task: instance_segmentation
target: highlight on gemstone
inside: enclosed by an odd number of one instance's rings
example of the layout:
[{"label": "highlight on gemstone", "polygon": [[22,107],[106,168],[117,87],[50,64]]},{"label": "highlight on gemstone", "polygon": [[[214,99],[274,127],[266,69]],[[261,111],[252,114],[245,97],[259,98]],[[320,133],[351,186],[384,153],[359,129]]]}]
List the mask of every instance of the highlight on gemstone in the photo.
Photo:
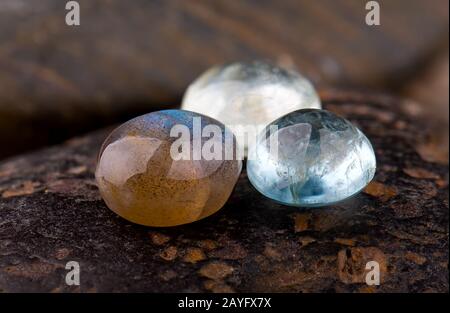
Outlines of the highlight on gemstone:
[{"label": "highlight on gemstone", "polygon": [[229,197],[236,183],[242,168],[242,161],[234,156],[232,152],[236,150],[236,140],[232,132],[218,121],[200,114],[182,110],[165,110],[147,114],[133,119],[116,128],[103,143],[98,157],[95,176],[102,197],[110,209],[127,220],[139,224],[150,226],[173,226],[193,222],[209,216],[221,209]]},{"label": "highlight on gemstone", "polygon": [[[233,130],[242,149],[246,150],[251,145],[244,136],[248,133],[252,138],[252,130],[258,127],[261,129],[274,120],[288,113],[299,109],[310,108],[321,108],[320,100],[312,84],[296,71],[284,69],[266,62],[255,61],[247,63],[233,63],[228,65],[212,67],[195,80],[188,88],[183,98],[182,109],[193,111],[215,118]],[[234,125],[239,125],[240,130],[235,130]],[[248,129],[242,132],[242,128]]]},{"label": "highlight on gemstone", "polygon": [[[373,179],[376,168],[375,154],[370,142],[364,134],[347,120],[328,111],[315,109],[303,109],[288,114],[270,123],[267,127],[258,137],[256,145],[250,150],[247,165],[247,172],[249,180],[256,189],[264,195],[285,205],[312,207],[329,205],[353,196],[360,191]],[[270,131],[270,126],[277,126],[277,132]]]}]

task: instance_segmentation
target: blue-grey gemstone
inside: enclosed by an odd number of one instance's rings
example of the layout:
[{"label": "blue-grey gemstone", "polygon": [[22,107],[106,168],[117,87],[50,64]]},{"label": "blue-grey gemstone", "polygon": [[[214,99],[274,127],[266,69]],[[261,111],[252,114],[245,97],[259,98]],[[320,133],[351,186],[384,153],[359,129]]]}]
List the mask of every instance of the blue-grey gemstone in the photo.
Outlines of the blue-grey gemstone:
[{"label": "blue-grey gemstone", "polygon": [[345,199],[354,195],[364,188],[372,179],[375,173],[376,165],[375,155],[370,142],[362,132],[348,121],[328,111],[315,109],[302,109],[288,114],[269,124],[258,137],[256,144],[251,147],[247,163],[247,169],[249,180],[258,191],[270,198],[286,205],[311,207],[328,205]]}]

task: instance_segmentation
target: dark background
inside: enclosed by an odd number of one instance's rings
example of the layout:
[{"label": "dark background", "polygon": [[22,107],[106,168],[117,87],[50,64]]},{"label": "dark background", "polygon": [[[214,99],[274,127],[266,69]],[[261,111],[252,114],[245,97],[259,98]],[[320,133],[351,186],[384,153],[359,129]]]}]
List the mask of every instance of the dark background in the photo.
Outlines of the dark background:
[{"label": "dark background", "polygon": [[241,60],[268,59],[286,66],[294,66],[313,81],[319,89],[330,87],[363,88],[369,91],[386,91],[418,100],[424,108],[424,113],[447,124],[448,104],[448,0],[381,1],[381,25],[369,27],[365,24],[366,2],[361,0],[277,1],[163,1],[81,0],[81,26],[70,27],[65,24],[65,0],[0,0],[0,158],[61,141],[75,135],[160,108],[177,106],[185,89],[191,81],[211,65]]}]

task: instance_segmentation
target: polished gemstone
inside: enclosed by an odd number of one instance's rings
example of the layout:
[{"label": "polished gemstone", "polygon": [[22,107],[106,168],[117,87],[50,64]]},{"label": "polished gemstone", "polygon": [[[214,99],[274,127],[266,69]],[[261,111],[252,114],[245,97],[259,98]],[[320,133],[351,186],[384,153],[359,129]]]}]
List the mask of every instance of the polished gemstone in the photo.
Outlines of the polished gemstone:
[{"label": "polished gemstone", "polygon": [[[143,115],[124,123],[112,132],[103,144],[99,156],[95,175],[100,192],[108,207],[113,211],[124,218],[135,223],[150,226],[173,226],[193,222],[213,214],[223,206],[231,194],[242,168],[242,161],[224,157],[226,152],[234,149],[236,145],[234,135],[221,123],[211,118],[192,112],[180,110],[164,110]],[[203,136],[208,126],[208,134],[214,127],[217,131],[209,136]],[[206,153],[214,150],[217,154],[213,155]]]},{"label": "polished gemstone", "polygon": [[348,121],[328,111],[313,109],[305,109],[290,113],[272,122],[259,136],[256,145],[252,147],[247,164],[247,171],[249,179],[255,188],[266,196],[281,203],[294,206],[325,206],[343,200],[357,193],[371,181],[375,173],[376,163],[374,152],[370,142],[362,132]]},{"label": "polished gemstone", "polygon": [[[215,66],[205,72],[188,87],[183,99],[182,108],[188,110],[200,113],[214,118],[233,129],[249,126],[260,127],[259,131],[270,122],[288,113],[299,109],[310,108],[321,108],[320,100],[312,84],[304,77],[294,70],[289,70],[264,62],[252,62],[248,63],[235,63],[223,66]],[[249,136],[253,134],[241,134],[235,130],[239,144],[242,148],[247,149],[248,144],[245,140],[245,136]]]}]

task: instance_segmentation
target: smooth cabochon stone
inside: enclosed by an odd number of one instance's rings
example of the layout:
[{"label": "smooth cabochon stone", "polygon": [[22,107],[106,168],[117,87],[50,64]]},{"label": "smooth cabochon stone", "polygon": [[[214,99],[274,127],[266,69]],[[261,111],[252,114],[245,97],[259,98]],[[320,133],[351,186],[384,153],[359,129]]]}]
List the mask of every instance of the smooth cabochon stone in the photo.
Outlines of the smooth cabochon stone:
[{"label": "smooth cabochon stone", "polygon": [[257,190],[266,196],[283,204],[295,206],[325,206],[343,200],[357,193],[371,181],[375,173],[376,167],[375,155],[371,144],[365,135],[348,121],[328,111],[312,109],[305,109],[290,113],[272,122],[259,136],[256,144],[250,151],[247,163],[247,169],[249,180]]},{"label": "smooth cabochon stone", "polygon": [[[183,99],[181,108],[213,117],[234,130],[238,127],[259,126],[259,131],[272,121],[288,113],[299,109],[310,108],[321,108],[320,100],[314,88],[310,82],[296,71],[284,69],[265,62],[253,62],[249,63],[234,63],[229,65],[212,67],[195,80],[188,88]],[[247,149],[247,144],[240,132],[235,131],[239,144],[243,149]]]},{"label": "smooth cabochon stone", "polygon": [[[112,132],[103,144],[99,156],[95,175],[100,192],[108,207],[122,217],[134,223],[150,226],[173,226],[193,222],[213,214],[223,206],[229,197],[241,172],[242,162],[231,157],[225,158],[225,152],[236,149],[236,141],[233,134],[221,123],[213,119],[196,113],[180,110],[164,110],[143,115],[124,123]],[[204,127],[215,127],[216,133],[206,132],[209,137],[201,137]],[[215,156],[207,155],[208,151],[218,152]],[[182,135],[182,131],[189,131],[187,136]]]}]

